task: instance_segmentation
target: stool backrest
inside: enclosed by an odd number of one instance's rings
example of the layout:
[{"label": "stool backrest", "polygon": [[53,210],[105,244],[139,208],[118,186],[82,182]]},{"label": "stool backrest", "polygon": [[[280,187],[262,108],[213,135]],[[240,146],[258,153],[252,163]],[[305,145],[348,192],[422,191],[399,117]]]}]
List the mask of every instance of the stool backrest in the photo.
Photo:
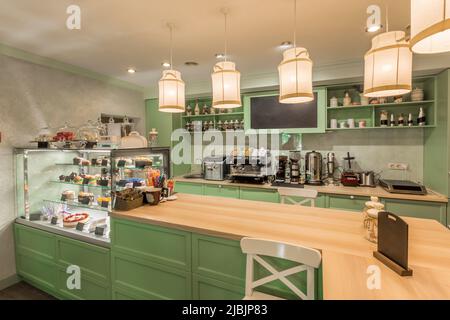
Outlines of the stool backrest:
[{"label": "stool backrest", "polygon": [[[315,207],[315,200],[318,195],[318,190],[299,188],[278,188],[278,192],[281,199],[281,203],[289,203],[300,205],[304,205],[309,202],[310,202],[311,207]],[[293,197],[298,197],[303,199],[299,201],[292,198]]]},{"label": "stool backrest", "polygon": [[[243,238],[241,241],[241,249],[247,255],[246,276],[246,295],[252,295],[254,288],[273,281],[279,280],[283,283],[300,298],[304,300],[313,300],[315,297],[315,270],[320,266],[321,260],[321,253],[315,249],[279,242],[268,240],[252,238]],[[281,271],[277,270],[260,256],[266,256],[279,258],[296,262],[302,264]],[[306,293],[292,283],[287,277],[301,272],[307,272],[307,291]],[[271,273],[269,276],[254,281],[254,260]]]}]

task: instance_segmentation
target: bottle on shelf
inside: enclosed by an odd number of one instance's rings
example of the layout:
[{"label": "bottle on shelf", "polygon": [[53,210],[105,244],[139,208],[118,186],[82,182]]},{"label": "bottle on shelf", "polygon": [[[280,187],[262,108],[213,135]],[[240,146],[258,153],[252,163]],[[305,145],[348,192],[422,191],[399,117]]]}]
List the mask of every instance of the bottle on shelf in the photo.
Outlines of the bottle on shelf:
[{"label": "bottle on shelf", "polygon": [[424,112],[422,107],[421,106],[419,113],[418,120],[417,118],[418,126],[425,126],[426,124],[426,117],[425,112]]},{"label": "bottle on shelf", "polygon": [[200,108],[198,102],[198,100],[195,105],[194,111],[195,115],[200,115]]},{"label": "bottle on shelf", "polygon": [[402,114],[401,112],[398,118],[398,126],[403,127],[405,123],[404,122],[403,112]]},{"label": "bottle on shelf", "polygon": [[409,113],[408,120],[408,126],[411,127],[414,125],[413,118],[411,113]]}]

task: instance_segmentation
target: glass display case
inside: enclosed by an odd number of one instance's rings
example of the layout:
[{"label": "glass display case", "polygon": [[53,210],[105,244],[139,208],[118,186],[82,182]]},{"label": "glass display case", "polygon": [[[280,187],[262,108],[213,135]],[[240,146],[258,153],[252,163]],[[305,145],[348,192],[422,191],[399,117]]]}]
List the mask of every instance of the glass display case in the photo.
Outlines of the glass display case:
[{"label": "glass display case", "polygon": [[170,148],[144,148],[142,149],[118,149],[114,150],[98,149],[15,149],[16,176],[17,222],[52,232],[100,245],[109,244],[109,213],[114,207],[114,192],[129,188],[135,188],[141,186],[153,186],[160,177],[170,177]]}]

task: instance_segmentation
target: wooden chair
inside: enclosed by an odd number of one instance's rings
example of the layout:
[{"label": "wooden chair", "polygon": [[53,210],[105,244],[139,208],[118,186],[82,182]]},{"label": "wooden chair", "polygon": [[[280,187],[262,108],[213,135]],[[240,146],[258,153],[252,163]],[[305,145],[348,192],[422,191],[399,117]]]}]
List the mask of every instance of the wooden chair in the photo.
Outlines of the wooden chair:
[{"label": "wooden chair", "polygon": [[[309,202],[311,207],[315,207],[315,199],[316,199],[318,195],[318,191],[316,190],[311,189],[295,188],[278,188],[278,192],[280,196],[281,200],[281,203],[286,203],[286,200],[287,201],[293,204],[300,205],[304,205]],[[299,201],[298,201],[290,197],[299,197],[303,199]]]},{"label": "wooden chair", "polygon": [[[305,247],[268,240],[252,238],[243,238],[240,243],[242,251],[247,254],[246,273],[246,283],[244,300],[283,300],[282,298],[262,293],[254,290],[257,287],[274,281],[279,280],[301,299],[306,300],[311,300],[315,299],[315,270],[320,266],[321,260],[321,253],[317,250]],[[296,262],[302,264],[285,270],[278,271],[259,255],[279,258]],[[307,293],[303,292],[290,281],[286,277],[301,272],[307,272]],[[271,275],[254,281],[254,260],[271,273]]]}]

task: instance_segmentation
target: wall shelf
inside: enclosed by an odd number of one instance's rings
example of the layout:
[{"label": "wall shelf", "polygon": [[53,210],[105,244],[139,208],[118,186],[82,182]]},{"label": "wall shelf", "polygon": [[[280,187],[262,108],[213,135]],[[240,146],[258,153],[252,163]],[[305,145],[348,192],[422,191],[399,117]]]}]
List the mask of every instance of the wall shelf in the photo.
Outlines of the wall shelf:
[{"label": "wall shelf", "polygon": [[426,100],[422,101],[413,101],[398,103],[388,103],[380,104],[362,105],[358,105],[333,107],[327,107],[327,110],[348,110],[362,108],[380,108],[385,107],[400,106],[398,107],[404,106],[423,105],[427,105],[432,104],[436,101],[432,100]]},{"label": "wall shelf", "polygon": [[185,115],[181,117],[184,119],[200,118],[217,117],[236,116],[243,116],[244,114],[244,112],[232,112],[234,113],[229,113],[213,114],[195,115],[189,115],[191,116]]},{"label": "wall shelf", "polygon": [[325,129],[328,131],[332,131],[359,130],[365,130],[382,129],[386,130],[391,129],[419,129],[430,128],[434,128],[437,126],[433,125],[426,125],[424,126],[410,126],[412,127],[406,126],[399,126],[389,127],[378,127],[380,126],[375,127],[371,127],[359,128],[360,127],[352,128],[334,128],[336,129],[329,128]]}]

